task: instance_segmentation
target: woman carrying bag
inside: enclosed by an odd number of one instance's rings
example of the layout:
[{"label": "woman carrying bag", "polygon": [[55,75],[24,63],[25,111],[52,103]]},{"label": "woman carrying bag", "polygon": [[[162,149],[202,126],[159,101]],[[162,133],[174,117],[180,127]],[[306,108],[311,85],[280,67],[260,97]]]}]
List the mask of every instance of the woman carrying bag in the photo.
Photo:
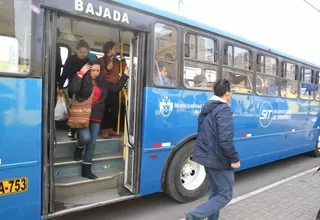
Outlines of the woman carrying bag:
[{"label": "woman carrying bag", "polygon": [[91,168],[92,161],[96,140],[98,136],[100,128],[100,124],[102,120],[105,108],[105,101],[107,97],[108,90],[110,91],[119,92],[125,84],[128,78],[128,70],[127,66],[124,73],[117,84],[108,83],[103,78],[103,74],[100,74],[101,64],[99,60],[94,60],[83,66],[82,68],[73,79],[68,89],[75,95],[75,99],[71,106],[69,119],[67,124],[72,128],[79,128],[80,138],[76,144],[76,148],[74,154],[74,160],[80,161],[83,148],[86,148],[82,163],[82,176],[91,179],[97,179],[98,177],[92,173]]}]

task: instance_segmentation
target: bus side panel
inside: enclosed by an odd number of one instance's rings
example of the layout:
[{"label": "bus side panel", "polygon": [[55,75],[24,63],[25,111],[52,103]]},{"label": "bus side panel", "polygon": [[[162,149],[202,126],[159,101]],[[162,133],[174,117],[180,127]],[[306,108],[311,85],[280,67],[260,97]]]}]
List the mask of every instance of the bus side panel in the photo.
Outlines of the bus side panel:
[{"label": "bus side panel", "polygon": [[[242,163],[241,170],[306,152],[314,149],[320,131],[316,128],[319,120],[318,113],[319,102],[285,99],[281,98],[263,97],[248,95],[234,94],[230,104],[233,113],[235,146],[239,153]],[[160,191],[161,187],[161,176],[163,172],[163,168],[170,152],[174,147],[178,143],[189,135],[196,133],[198,116],[201,110],[202,105],[211,98],[213,92],[208,92],[152,88],[145,88],[143,124],[143,138],[140,183],[140,193],[143,195]]]},{"label": "bus side panel", "polygon": [[[212,92],[207,93],[187,90],[178,90],[146,87],[144,90],[143,129],[141,166],[140,183],[140,195],[144,195],[152,193],[159,192],[161,188],[161,178],[163,171],[163,169],[168,157],[174,146],[187,136],[196,132],[198,115],[203,104],[212,96]],[[184,104],[192,104],[187,106]],[[190,106],[195,103],[197,105]],[[152,155],[156,153],[156,157]],[[159,146],[160,144],[164,146]]]},{"label": "bus side panel", "polygon": [[39,220],[41,217],[41,120],[42,80],[34,79],[0,78],[0,170],[0,181],[25,177],[28,178],[28,188],[26,192],[13,193],[13,194],[0,195],[0,219]]}]

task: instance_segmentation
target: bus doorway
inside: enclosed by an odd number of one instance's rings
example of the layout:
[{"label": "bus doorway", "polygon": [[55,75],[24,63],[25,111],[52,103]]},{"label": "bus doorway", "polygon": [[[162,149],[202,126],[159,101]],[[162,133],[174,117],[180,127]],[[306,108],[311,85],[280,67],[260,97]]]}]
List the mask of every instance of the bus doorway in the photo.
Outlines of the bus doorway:
[{"label": "bus doorway", "polygon": [[[48,113],[49,124],[47,128],[49,133],[47,155],[48,176],[44,181],[44,186],[49,185],[43,189],[47,196],[44,196],[45,204],[49,204],[47,214],[57,215],[86,209],[136,197],[138,192],[139,150],[140,129],[141,125],[137,119],[140,113],[142,94],[142,83],[144,63],[144,53],[146,41],[144,33],[128,30],[118,27],[99,24],[83,19],[76,18],[65,14],[47,11],[46,24],[46,50],[47,58],[46,68],[51,75],[47,77],[48,87],[48,95],[50,102]],[[66,124],[67,120],[57,121],[54,116],[55,103],[58,98],[58,93],[64,97],[68,106],[74,97],[69,93],[68,88],[70,78],[61,77],[70,64],[70,60],[74,62],[72,66],[82,66],[75,62],[88,62],[83,60],[102,59],[104,55],[103,46],[108,41],[116,42],[117,54],[114,59],[118,59],[121,67],[125,62],[129,69],[129,79],[119,94],[119,109],[116,118],[111,118],[118,123],[112,130],[117,134],[106,139],[100,131],[95,146],[91,170],[99,179],[92,180],[82,176],[82,160],[78,161],[74,160],[74,154],[78,137],[77,133],[69,136],[69,129]],[[82,45],[78,46],[80,41],[85,42],[88,46],[85,57],[78,56],[79,48],[86,47]],[[63,85],[63,92],[57,92],[59,85]],[[123,69],[119,68],[119,75],[123,74]]]}]

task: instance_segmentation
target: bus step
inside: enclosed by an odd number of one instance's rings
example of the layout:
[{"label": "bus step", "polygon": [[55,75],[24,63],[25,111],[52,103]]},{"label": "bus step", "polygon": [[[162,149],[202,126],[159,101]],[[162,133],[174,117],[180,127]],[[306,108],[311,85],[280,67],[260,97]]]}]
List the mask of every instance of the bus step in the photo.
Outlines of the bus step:
[{"label": "bus step", "polygon": [[[118,168],[123,170],[124,163],[122,153],[118,152],[114,152],[116,153],[111,153],[95,154],[93,159],[92,170],[93,173],[98,172],[107,172],[111,169]],[[81,161],[74,161],[72,157],[67,157],[65,158],[56,158],[55,160],[54,169],[55,177],[58,178],[66,177],[70,176],[81,175],[82,164]]]},{"label": "bus step", "polygon": [[[114,138],[110,139],[98,139],[96,142],[95,150],[95,154],[107,153],[120,152],[123,146],[123,140],[120,138]],[[54,158],[64,158],[73,157],[74,149],[75,151],[76,141],[68,141],[64,142],[57,142],[57,147],[54,153]]]},{"label": "bus step", "polygon": [[136,197],[137,197],[137,195],[133,195],[127,190],[123,187],[121,188],[113,189],[109,189],[93,192],[92,193],[78,194],[74,196],[58,200],[56,200],[55,205],[56,211],[64,210],[83,206],[88,205],[92,205],[94,208],[94,204],[100,205],[101,204],[107,204],[121,201]]},{"label": "bus step", "polygon": [[71,176],[64,176],[60,178],[56,178],[55,181],[56,200],[58,201],[66,199],[75,196],[80,195],[84,195],[93,193],[108,189],[114,189],[122,185],[123,185],[123,174],[122,169],[111,169],[106,172],[99,172],[93,173],[99,177],[95,180],[86,179],[79,175]]}]

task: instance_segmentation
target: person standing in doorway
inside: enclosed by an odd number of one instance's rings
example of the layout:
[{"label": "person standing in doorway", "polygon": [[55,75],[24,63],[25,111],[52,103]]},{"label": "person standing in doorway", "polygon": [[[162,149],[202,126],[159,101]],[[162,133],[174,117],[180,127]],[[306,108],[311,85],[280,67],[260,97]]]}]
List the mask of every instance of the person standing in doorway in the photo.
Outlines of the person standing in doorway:
[{"label": "person standing in doorway", "polygon": [[[104,67],[104,77],[106,81],[110,83],[117,84],[119,80],[120,67],[124,71],[126,67],[125,59],[122,58],[121,61],[117,58],[117,52],[116,43],[112,42],[113,41],[109,41],[104,44],[103,49],[104,56],[100,58],[100,60]],[[105,109],[104,116],[101,125],[102,134],[102,138],[108,139],[111,136],[117,136],[117,134],[114,130],[117,126],[118,115],[119,107],[119,92],[109,91],[108,97],[105,103],[106,104]],[[122,67],[121,65],[122,62]]]},{"label": "person standing in doorway", "polygon": [[192,160],[204,166],[206,171],[210,187],[210,192],[208,201],[200,205],[186,215],[185,219],[190,220],[199,220],[207,218],[209,220],[218,220],[220,211],[224,207],[231,201],[233,193],[234,177],[234,169],[239,168],[240,166],[240,160],[233,141],[234,137],[233,119],[231,109],[229,105],[231,98],[231,91],[230,82],[226,80],[218,81],[214,85],[214,95],[203,107],[198,119],[198,131],[194,150]]},{"label": "person standing in doorway", "polygon": [[[58,91],[57,89],[58,94],[62,94],[63,92],[64,84],[67,78],[70,86],[72,80],[76,75],[76,74],[83,66],[89,62],[89,58],[88,60],[87,55],[89,48],[89,47],[88,43],[84,40],[80,40],[77,45],[77,49],[75,54],[67,58],[67,59],[64,66],[62,74],[59,79],[58,84]],[[75,136],[77,129],[70,129],[68,135],[68,137],[73,139]],[[68,90],[68,94],[70,101],[71,103],[74,95],[69,91]]]}]

